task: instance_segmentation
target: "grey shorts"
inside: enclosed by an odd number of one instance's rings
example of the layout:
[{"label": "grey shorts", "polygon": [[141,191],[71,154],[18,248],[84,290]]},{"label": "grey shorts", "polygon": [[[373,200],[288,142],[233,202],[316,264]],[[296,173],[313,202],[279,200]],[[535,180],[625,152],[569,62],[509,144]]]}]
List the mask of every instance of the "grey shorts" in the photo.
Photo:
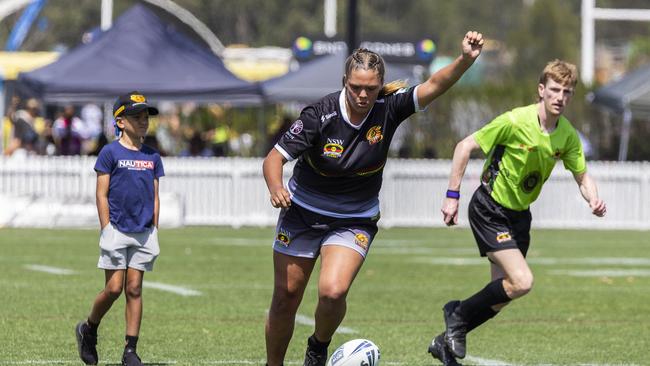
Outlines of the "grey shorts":
[{"label": "grey shorts", "polygon": [[273,247],[276,252],[298,257],[315,258],[319,257],[321,246],[336,245],[347,247],[357,252],[365,258],[372,242],[378,230],[377,225],[378,217],[374,219],[367,218],[338,219],[318,214],[294,204],[287,209],[283,209],[280,214],[276,228],[276,234]]},{"label": "grey shorts", "polygon": [[101,232],[99,244],[100,248],[100,255],[98,263],[98,268],[110,270],[122,270],[128,267],[143,271],[151,271],[155,260],[158,256],[160,252],[158,240],[158,229],[153,225],[149,230],[139,233],[123,233],[114,227],[110,222]]}]

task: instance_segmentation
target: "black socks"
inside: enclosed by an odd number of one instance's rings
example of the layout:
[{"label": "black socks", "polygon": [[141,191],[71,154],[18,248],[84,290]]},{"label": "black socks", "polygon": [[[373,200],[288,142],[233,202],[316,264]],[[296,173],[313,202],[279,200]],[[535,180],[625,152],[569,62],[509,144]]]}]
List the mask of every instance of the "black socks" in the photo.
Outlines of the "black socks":
[{"label": "black socks", "polygon": [[476,313],[468,322],[466,330],[468,334],[472,330],[481,325],[490,319],[498,314],[498,312],[493,310],[490,306],[487,308],[483,309]]},{"label": "black socks", "polygon": [[308,347],[312,349],[319,352],[325,352],[331,341],[332,340],[325,342],[318,341],[314,334],[308,338]]},{"label": "black socks", "polygon": [[131,336],[127,335],[125,336],[126,344],[125,348],[129,348],[135,350],[137,346],[138,338],[140,337],[136,336]]},{"label": "black socks", "polygon": [[89,327],[90,330],[92,334],[96,335],[97,333],[98,328],[99,324],[96,324],[92,322],[88,319],[87,319],[86,323]]},{"label": "black socks", "polygon": [[494,305],[508,302],[512,300],[507,295],[503,285],[503,279],[498,279],[491,282],[478,292],[460,303],[455,312],[466,320],[472,319],[478,313],[490,308]]}]

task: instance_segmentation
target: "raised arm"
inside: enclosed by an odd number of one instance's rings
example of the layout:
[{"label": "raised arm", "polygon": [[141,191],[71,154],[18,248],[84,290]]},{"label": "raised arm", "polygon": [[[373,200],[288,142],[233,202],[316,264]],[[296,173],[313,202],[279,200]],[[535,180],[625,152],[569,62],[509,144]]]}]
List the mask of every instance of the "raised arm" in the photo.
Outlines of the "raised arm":
[{"label": "raised arm", "polygon": [[484,41],[482,34],[475,31],[468,31],[462,41],[462,54],[456,58],[453,62],[435,73],[418,87],[417,92],[418,103],[420,108],[424,108],[437,97],[449,89],[463,74],[474,62],[481,52]]},{"label": "raised arm", "polygon": [[284,188],[283,181],[283,166],[287,161],[283,155],[279,151],[274,148],[273,147],[263,162],[263,173],[270,195],[270,200],[273,207],[280,208],[286,208],[290,206],[291,202],[289,192]]},{"label": "raised arm", "polygon": [[[480,147],[472,135],[470,135],[458,143],[455,148],[452,163],[452,168],[449,179],[448,191],[459,192],[463,176],[472,151],[480,148]],[[441,210],[445,224],[448,226],[452,226],[458,224],[458,211],[459,197],[455,198],[449,197],[449,193],[443,203],[443,207]]]},{"label": "raised arm", "polygon": [[595,182],[586,172],[582,172],[584,173],[573,174],[575,180],[579,187],[581,193],[583,197],[587,202],[592,210],[593,214],[599,217],[603,217],[606,213],[606,205],[604,201],[598,197],[598,192],[597,187]]}]

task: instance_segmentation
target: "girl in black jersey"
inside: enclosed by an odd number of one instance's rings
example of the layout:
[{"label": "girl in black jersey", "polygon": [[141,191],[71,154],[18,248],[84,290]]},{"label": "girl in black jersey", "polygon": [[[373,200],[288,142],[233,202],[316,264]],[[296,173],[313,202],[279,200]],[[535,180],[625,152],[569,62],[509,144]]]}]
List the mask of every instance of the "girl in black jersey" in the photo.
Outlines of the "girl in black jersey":
[{"label": "girl in black jersey", "polygon": [[[281,366],[293,331],[295,316],[317,257],[321,255],[321,267],[318,287],[319,299],[315,314],[315,331],[309,339],[304,366],[324,366],[327,358],[327,348],[332,336],[344,317],[346,310],[346,296],[377,231],[379,212],[378,196],[381,185],[383,169],[392,137],[399,124],[415,112],[422,109],[452,86],[473,63],[481,52],[484,40],[481,33],[469,31],[462,40],[462,54],[450,64],[419,85],[406,89],[403,82],[384,83],[385,65],[380,55],[365,49],[356,49],[346,61],[342,89],[305,108],[264,160],[263,169],[272,205],[282,209],[278,220],[274,245],[274,290],[266,326],[267,366]],[[282,178],[283,164],[297,158],[293,175],[285,188]]]}]

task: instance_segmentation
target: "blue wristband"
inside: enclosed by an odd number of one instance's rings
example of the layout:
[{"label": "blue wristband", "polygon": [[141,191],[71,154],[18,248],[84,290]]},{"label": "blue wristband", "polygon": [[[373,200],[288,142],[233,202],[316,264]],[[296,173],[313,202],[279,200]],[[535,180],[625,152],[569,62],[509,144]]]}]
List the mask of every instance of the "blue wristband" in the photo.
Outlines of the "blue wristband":
[{"label": "blue wristband", "polygon": [[460,192],[458,191],[451,190],[447,190],[446,192],[446,196],[447,198],[458,199],[460,198]]}]

